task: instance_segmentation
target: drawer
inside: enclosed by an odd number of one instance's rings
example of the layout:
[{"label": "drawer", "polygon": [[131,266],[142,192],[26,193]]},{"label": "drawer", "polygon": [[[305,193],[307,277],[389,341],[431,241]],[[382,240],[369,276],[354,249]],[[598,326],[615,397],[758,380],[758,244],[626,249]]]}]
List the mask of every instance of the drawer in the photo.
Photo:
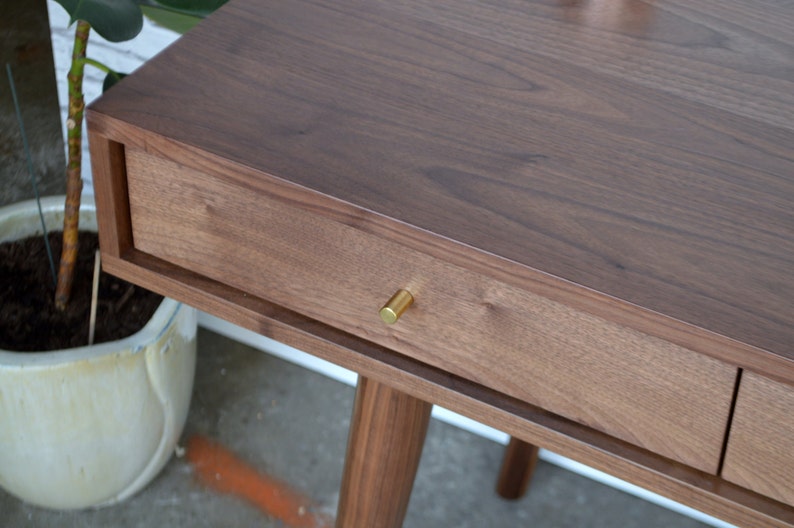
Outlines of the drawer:
[{"label": "drawer", "polygon": [[729,481],[787,504],[794,505],[794,386],[782,384],[751,372],[745,372],[741,379],[734,416],[731,428],[722,476]]},{"label": "drawer", "polygon": [[[693,467],[713,473],[717,472],[736,376],[736,369],[716,360],[597,317],[400,244],[366,229],[366,214],[277,179],[195,153],[161,152],[129,147],[125,151],[133,237],[137,249],[301,313],[345,331]],[[382,304],[400,287],[413,293],[416,302],[395,325],[384,325],[377,313]],[[248,223],[237,225],[242,212]]]}]

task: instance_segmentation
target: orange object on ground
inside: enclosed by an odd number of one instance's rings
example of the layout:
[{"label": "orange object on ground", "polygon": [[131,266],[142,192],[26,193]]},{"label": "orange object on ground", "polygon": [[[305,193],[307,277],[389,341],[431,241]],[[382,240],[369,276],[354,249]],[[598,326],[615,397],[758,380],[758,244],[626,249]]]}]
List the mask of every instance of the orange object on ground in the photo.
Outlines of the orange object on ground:
[{"label": "orange object on ground", "polygon": [[192,436],[187,442],[187,456],[201,482],[217,491],[236,495],[244,498],[270,516],[280,520],[291,528],[326,528],[332,526],[332,521],[328,516],[312,512],[313,502],[308,498],[293,490],[286,484],[258,471],[247,464],[221,445],[201,436]]}]

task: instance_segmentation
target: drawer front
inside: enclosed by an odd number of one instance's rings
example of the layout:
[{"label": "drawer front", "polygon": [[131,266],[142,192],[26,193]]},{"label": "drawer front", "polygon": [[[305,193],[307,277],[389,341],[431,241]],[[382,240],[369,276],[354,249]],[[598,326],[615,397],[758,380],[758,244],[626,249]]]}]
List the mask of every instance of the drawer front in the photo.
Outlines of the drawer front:
[{"label": "drawer front", "polygon": [[745,372],[741,381],[723,469],[723,477],[727,480],[769,497],[794,506],[794,386],[782,384],[750,372]]},{"label": "drawer front", "polygon": [[[360,219],[311,199],[309,193],[261,175],[254,177],[241,169],[230,171],[214,161],[174,155],[179,162],[129,147],[126,156],[134,244],[137,249],[286,307],[353,334],[668,457],[711,473],[717,471],[736,374],[735,368],[660,339],[646,335],[400,245],[355,227]],[[385,325],[378,316],[379,307],[400,287],[413,293],[416,302],[395,325]]]}]

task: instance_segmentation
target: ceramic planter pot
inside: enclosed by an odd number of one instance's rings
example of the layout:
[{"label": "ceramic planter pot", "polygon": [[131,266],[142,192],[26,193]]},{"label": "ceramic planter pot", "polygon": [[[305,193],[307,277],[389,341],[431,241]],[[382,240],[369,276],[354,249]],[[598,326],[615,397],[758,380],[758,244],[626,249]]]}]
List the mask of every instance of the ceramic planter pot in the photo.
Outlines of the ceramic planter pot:
[{"label": "ceramic planter pot", "polygon": [[[75,509],[112,504],[126,499],[141,489],[157,475],[173,453],[187,416],[195,369],[196,347],[196,311],[171,299],[165,299],[147,325],[136,334],[118,341],[65,350],[36,353],[19,353],[0,350],[0,487],[28,503],[55,509]],[[41,232],[35,200],[0,208],[0,243]],[[59,229],[63,218],[63,198],[43,199],[44,215],[49,229]],[[95,210],[89,207],[81,213],[81,229],[96,229]]]}]

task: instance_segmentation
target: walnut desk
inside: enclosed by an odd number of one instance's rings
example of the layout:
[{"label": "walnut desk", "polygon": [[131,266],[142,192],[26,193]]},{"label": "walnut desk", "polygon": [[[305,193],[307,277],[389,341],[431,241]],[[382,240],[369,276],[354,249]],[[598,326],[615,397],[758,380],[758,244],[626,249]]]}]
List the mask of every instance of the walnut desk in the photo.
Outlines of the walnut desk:
[{"label": "walnut desk", "polygon": [[[402,524],[432,402],[742,526],[794,526],[794,10],[781,1],[499,0],[234,0],[96,102],[87,114],[104,263],[114,273],[360,373],[338,520],[339,527],[368,528]],[[386,324],[378,312],[397,291],[406,303],[393,302],[395,324]]]}]

